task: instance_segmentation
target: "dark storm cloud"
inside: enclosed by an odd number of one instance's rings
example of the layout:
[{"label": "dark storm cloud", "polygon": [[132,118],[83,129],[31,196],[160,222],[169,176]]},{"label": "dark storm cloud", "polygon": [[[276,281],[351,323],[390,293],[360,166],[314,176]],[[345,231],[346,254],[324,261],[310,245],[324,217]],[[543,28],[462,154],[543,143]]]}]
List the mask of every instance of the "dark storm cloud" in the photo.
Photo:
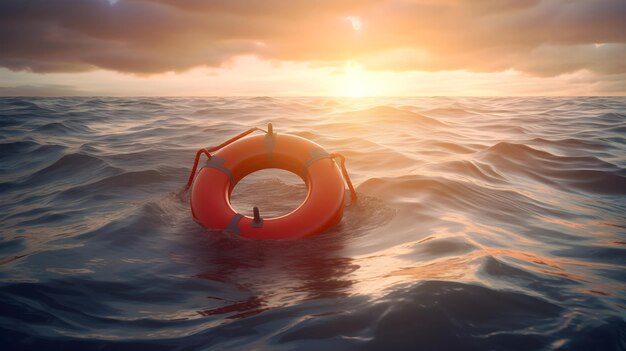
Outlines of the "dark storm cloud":
[{"label": "dark storm cloud", "polygon": [[[373,69],[410,70],[439,70],[462,69],[487,72],[515,69],[537,75],[548,76],[585,69],[604,74],[626,73],[626,0],[498,0],[335,1],[171,0],[121,0],[114,4],[104,0],[2,0],[0,4],[0,66],[15,70],[29,70],[37,72],[70,72],[101,68],[124,72],[143,74],[185,70],[198,65],[220,66],[238,55],[251,54],[268,59],[303,61],[319,64],[333,64],[340,61],[355,60]],[[356,33],[346,16],[359,16],[364,28]]]}]

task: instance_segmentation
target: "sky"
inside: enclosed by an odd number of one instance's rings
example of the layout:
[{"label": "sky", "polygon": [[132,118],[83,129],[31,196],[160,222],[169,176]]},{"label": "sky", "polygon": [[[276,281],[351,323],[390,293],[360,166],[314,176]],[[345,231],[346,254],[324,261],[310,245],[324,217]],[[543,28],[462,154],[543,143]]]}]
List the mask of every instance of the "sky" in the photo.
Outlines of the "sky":
[{"label": "sky", "polygon": [[212,0],[0,0],[0,95],[43,96],[88,95],[137,96],[412,96],[626,95],[626,0]]}]

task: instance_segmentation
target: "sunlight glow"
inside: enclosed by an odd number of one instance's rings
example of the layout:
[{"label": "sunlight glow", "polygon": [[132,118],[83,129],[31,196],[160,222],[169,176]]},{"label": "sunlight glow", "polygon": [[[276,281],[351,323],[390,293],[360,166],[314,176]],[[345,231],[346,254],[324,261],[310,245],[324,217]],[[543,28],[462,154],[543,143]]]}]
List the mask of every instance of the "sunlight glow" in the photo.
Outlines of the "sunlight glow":
[{"label": "sunlight glow", "polygon": [[612,88],[611,82],[598,82],[596,76],[591,72],[583,70],[557,77],[534,77],[512,70],[495,73],[479,73],[460,70],[456,71],[429,72],[419,71],[397,72],[368,69],[363,63],[355,61],[344,62],[335,66],[314,66],[299,62],[265,60],[255,56],[249,55],[236,57],[227,65],[217,68],[199,67],[183,72],[171,72],[146,76],[139,76],[104,70],[75,73],[50,73],[44,74],[20,71],[16,72],[0,67],[0,95],[4,92],[11,96],[58,96],[62,95],[145,96],[249,96],[273,95],[280,96],[431,96],[436,95],[459,96],[477,96],[496,95],[523,96],[552,95],[592,95],[599,90],[612,89],[604,95],[622,95],[623,89]]},{"label": "sunlight glow", "polygon": [[381,95],[380,89],[382,85],[381,82],[377,82],[376,79],[359,65],[351,62],[349,62],[346,66],[338,84],[338,88],[336,94],[338,96],[356,97]]}]

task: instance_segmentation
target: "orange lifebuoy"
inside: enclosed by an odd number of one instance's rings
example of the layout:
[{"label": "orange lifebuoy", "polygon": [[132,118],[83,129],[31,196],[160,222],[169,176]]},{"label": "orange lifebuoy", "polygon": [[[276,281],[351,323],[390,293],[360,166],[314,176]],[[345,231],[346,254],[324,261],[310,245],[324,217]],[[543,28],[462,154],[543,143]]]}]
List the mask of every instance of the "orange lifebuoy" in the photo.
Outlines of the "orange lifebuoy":
[{"label": "orange lifebuoy", "polygon": [[[190,203],[194,219],[202,225],[210,229],[227,230],[248,238],[267,239],[297,239],[320,233],[339,223],[343,215],[345,191],[342,172],[329,154],[318,144],[298,136],[273,133],[271,127],[266,135],[250,136],[227,145],[213,155],[206,154],[210,157],[205,166],[201,168],[191,186]],[[248,174],[267,168],[276,168],[286,170],[299,175],[308,187],[308,193],[303,203],[292,212],[281,217],[262,219],[257,215],[253,218],[237,213],[230,204],[230,196],[236,184]]]}]

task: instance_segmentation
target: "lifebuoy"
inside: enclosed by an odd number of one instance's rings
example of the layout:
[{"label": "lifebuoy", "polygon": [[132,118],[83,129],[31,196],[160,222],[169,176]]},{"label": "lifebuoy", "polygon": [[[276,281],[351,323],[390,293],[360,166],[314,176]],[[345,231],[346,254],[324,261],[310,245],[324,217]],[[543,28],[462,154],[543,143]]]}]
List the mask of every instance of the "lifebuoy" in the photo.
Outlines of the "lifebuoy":
[{"label": "lifebuoy", "polygon": [[[247,238],[268,239],[297,239],[317,234],[332,227],[340,222],[343,215],[345,192],[343,175],[347,175],[345,168],[340,170],[330,154],[317,144],[304,138],[293,135],[274,133],[270,125],[266,135],[251,136],[238,140],[234,138],[225,143],[227,145],[211,156],[206,152],[209,159],[196,175],[192,183],[194,169],[190,178],[191,189],[190,202],[193,217],[200,224],[210,229],[226,230]],[[281,217],[261,219],[255,207],[255,217],[245,216],[236,212],[230,204],[230,196],[236,184],[248,174],[267,168],[276,168],[286,170],[299,175],[308,187],[308,192],[303,203],[293,211]],[[196,163],[200,154],[202,148],[197,154]],[[352,192],[355,197],[351,183],[349,183]]]}]

